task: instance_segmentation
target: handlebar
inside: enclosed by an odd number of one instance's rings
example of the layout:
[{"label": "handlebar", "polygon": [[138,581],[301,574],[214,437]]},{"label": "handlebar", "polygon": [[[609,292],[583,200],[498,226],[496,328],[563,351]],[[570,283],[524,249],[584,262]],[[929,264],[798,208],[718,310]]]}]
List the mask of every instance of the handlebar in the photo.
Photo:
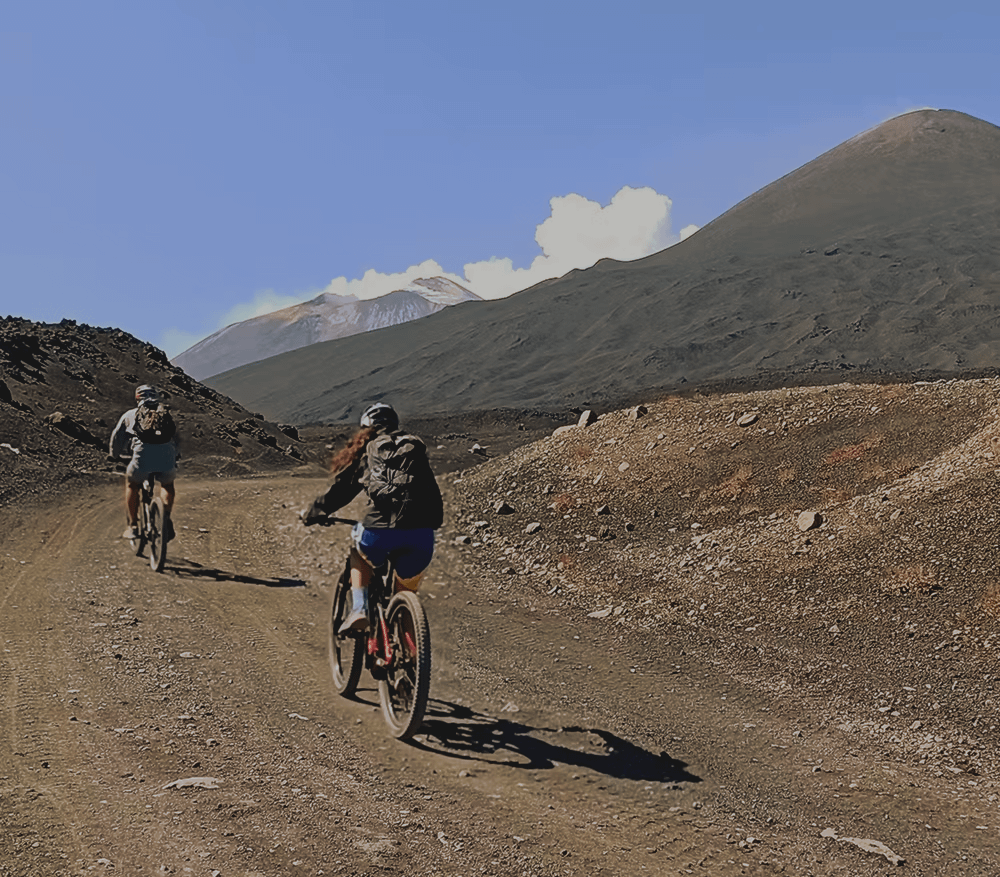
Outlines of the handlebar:
[{"label": "handlebar", "polygon": [[342,524],[355,525],[359,523],[358,520],[333,516],[327,516],[323,518],[316,519],[306,524],[304,517],[299,517],[306,526],[314,525],[325,526],[331,526],[337,524]]}]

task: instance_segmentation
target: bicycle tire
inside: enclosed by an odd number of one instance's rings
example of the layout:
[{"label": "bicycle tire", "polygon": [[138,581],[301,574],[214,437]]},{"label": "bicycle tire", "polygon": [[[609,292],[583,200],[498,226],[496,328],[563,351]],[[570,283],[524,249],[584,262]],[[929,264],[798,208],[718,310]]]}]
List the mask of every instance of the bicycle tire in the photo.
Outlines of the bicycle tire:
[{"label": "bicycle tire", "polygon": [[149,505],[149,521],[148,538],[150,550],[150,568],[157,573],[162,572],[165,566],[167,550],[167,541],[165,537],[165,532],[167,514],[161,497],[157,497]]},{"label": "bicycle tire", "polygon": [[331,674],[336,691],[343,696],[351,697],[356,691],[364,664],[365,642],[363,637],[355,633],[340,635],[339,630],[348,612],[348,601],[351,597],[348,565],[333,589],[329,619],[328,644],[328,655]]},{"label": "bicycle tire", "polygon": [[146,545],[146,533],[148,528],[147,524],[146,507],[143,496],[140,496],[140,500],[138,512],[136,529],[139,535],[136,538],[130,539],[130,544],[136,556],[142,556]]},{"label": "bicycle tire", "polygon": [[416,594],[409,591],[400,591],[390,601],[387,613],[387,624],[394,657],[386,669],[385,678],[379,681],[378,685],[383,715],[393,737],[406,740],[417,731],[422,723],[429,697],[431,661],[430,631],[425,612]]}]

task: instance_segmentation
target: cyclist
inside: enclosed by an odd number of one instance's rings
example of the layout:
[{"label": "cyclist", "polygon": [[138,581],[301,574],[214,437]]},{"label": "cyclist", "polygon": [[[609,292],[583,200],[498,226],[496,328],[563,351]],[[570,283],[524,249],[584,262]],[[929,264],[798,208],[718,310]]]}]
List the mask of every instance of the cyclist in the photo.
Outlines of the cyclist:
[{"label": "cyclist", "polygon": [[160,485],[166,516],[165,536],[168,541],[175,535],[169,516],[175,500],[175,482],[178,452],[178,438],[172,419],[166,414],[168,424],[156,441],[149,437],[145,441],[140,437],[143,432],[137,422],[141,408],[162,409],[162,398],[158,389],[151,385],[140,385],[135,392],[136,407],[124,413],[113,430],[109,445],[109,455],[116,461],[127,455],[132,455],[125,472],[125,497],[128,526],[122,538],[133,539],[138,537],[138,525],[139,487],[148,475],[154,474]]},{"label": "cyclist", "polygon": [[365,409],[360,420],[361,431],[331,460],[334,481],[328,491],[317,498],[301,517],[307,527],[343,507],[364,491],[366,500],[361,521],[353,529],[350,557],[352,608],[339,632],[367,629],[367,590],[373,568],[383,565],[392,552],[396,567],[395,589],[417,590],[421,578],[433,556],[434,532],[443,524],[443,505],[441,493],[431,469],[423,442],[417,437],[400,430],[398,415],[389,404],[377,403]]}]

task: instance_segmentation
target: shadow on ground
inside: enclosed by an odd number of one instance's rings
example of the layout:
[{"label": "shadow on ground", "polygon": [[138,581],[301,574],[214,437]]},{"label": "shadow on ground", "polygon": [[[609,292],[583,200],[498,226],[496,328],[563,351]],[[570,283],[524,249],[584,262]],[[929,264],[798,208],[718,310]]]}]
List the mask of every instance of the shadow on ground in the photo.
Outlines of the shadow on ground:
[{"label": "shadow on ground", "polygon": [[487,716],[465,706],[434,700],[421,730],[425,740],[411,742],[414,747],[452,757],[526,769],[551,769],[558,764],[573,766],[618,779],[662,783],[700,782],[700,778],[688,771],[686,763],[670,757],[666,752],[655,753],[634,744],[607,730],[574,726],[556,728],[534,727],[525,723]]},{"label": "shadow on ground", "polygon": [[165,567],[165,571],[172,572],[181,577],[190,578],[209,578],[220,582],[225,581],[279,588],[305,587],[306,583],[300,579],[281,577],[262,577],[233,572],[213,567],[207,567],[189,559],[185,558],[175,562],[168,561]]}]

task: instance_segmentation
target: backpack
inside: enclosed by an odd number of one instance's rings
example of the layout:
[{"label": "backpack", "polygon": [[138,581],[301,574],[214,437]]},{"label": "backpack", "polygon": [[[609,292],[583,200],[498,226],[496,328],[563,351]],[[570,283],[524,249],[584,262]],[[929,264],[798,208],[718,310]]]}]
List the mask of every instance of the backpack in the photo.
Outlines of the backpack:
[{"label": "backpack", "polygon": [[425,445],[418,437],[404,433],[382,433],[370,440],[367,447],[368,470],[365,485],[365,490],[375,506],[384,509],[391,509],[397,513],[415,498],[414,491],[419,489],[418,481],[429,469]]},{"label": "backpack", "polygon": [[145,444],[164,444],[171,441],[176,433],[176,426],[168,408],[161,403],[156,403],[152,405],[144,404],[138,406],[133,432],[140,441]]}]

